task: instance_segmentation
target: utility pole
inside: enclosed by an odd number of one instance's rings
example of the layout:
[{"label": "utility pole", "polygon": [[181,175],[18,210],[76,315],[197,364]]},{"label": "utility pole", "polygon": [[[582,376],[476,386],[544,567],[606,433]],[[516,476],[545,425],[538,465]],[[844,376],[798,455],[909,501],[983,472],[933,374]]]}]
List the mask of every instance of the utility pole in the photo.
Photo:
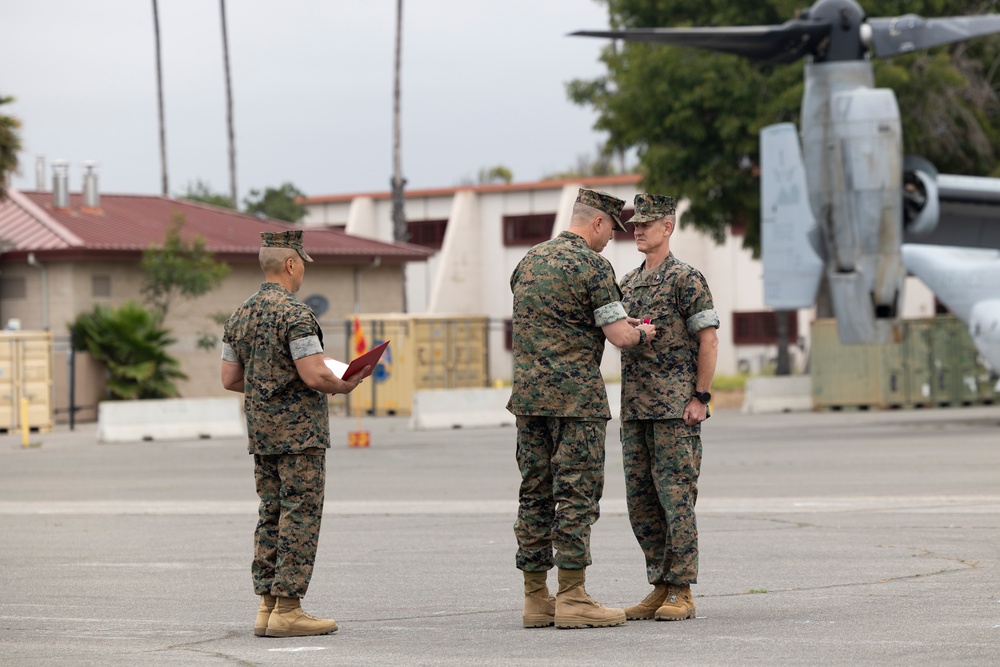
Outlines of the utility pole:
[{"label": "utility pole", "polygon": [[227,107],[227,117],[229,160],[230,190],[230,198],[234,209],[238,210],[236,175],[235,144],[233,118],[233,106],[231,82],[231,75],[229,55],[225,4],[225,0],[220,0],[222,35],[226,87]]},{"label": "utility pole", "polygon": [[393,175],[391,180],[392,194],[393,239],[398,242],[405,242],[409,240],[409,235],[404,213],[404,187],[406,182],[402,175],[400,150],[401,142],[400,108],[401,88],[401,53],[402,31],[402,10],[403,0],[397,0],[397,10],[394,75],[393,128]]},{"label": "utility pole", "polygon": [[163,89],[161,56],[160,33],[158,14],[157,0],[152,0],[153,10],[155,41],[159,119],[159,126],[162,184],[162,196],[169,197],[165,133],[165,123],[163,97]]}]

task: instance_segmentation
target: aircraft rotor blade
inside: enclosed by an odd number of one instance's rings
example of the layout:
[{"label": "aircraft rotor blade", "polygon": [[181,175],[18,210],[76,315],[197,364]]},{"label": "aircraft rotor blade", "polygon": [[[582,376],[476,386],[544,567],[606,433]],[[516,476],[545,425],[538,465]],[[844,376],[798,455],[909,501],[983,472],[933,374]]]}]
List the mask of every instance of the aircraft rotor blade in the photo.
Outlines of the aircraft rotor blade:
[{"label": "aircraft rotor blade", "polygon": [[681,46],[701,48],[735,54],[770,63],[791,63],[810,52],[830,32],[831,26],[828,22],[793,20],[780,25],[737,27],[650,28],[613,31],[579,31],[570,34],[574,36],[588,36],[667,44]]},{"label": "aircraft rotor blade", "polygon": [[869,18],[866,23],[871,29],[871,35],[866,41],[874,50],[877,57],[884,58],[953,43],[1000,32],[1000,14],[926,19],[916,15],[909,14],[903,16],[888,18]]}]

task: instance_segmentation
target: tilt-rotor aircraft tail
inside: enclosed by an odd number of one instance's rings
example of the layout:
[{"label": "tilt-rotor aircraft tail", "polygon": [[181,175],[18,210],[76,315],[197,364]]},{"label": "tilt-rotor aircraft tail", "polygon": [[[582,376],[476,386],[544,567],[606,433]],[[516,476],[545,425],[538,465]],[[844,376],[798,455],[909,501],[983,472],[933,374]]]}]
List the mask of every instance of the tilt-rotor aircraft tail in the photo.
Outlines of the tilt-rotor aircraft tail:
[{"label": "tilt-rotor aircraft tail", "polygon": [[[897,100],[892,90],[875,88],[871,58],[885,58],[1000,32],[1000,14],[925,19],[914,15],[870,19],[855,0],[819,0],[796,18],[779,25],[730,27],[651,28],[573,33],[580,35],[649,42],[722,51],[766,63],[789,63],[807,57],[799,134],[790,124],[767,128],[761,134],[762,249],[765,259],[765,301],[776,310],[811,306],[821,277],[825,277],[841,343],[862,344],[885,343],[896,339],[906,272],[900,251],[906,235],[922,236],[937,244],[987,245],[989,234],[964,233],[965,241],[953,237],[951,224],[963,215],[972,227],[984,225],[976,206],[995,195],[973,192],[964,210],[947,211],[945,197],[949,179],[969,178],[938,176],[934,167],[920,158],[904,160],[902,128]],[[809,244],[802,240],[810,229]]]},{"label": "tilt-rotor aircraft tail", "polygon": [[[924,206],[911,227],[922,229],[920,233],[910,233],[914,239],[931,236],[938,242],[967,243],[977,240],[997,247],[978,248],[912,243],[901,244],[901,259],[906,270],[926,284],[949,310],[967,325],[975,347],[996,376],[1000,369],[1000,179],[932,174],[927,165],[914,160],[921,178],[920,185],[924,198],[936,202],[935,206]],[[805,183],[805,168],[794,124],[786,123],[766,127],[761,133],[761,232],[765,303],[777,310],[794,310],[813,306],[826,263],[821,253],[824,246],[810,208]],[[839,337],[858,341],[871,335],[874,324],[864,301],[846,300],[835,304]],[[938,225],[937,216],[941,216],[944,224]]]}]

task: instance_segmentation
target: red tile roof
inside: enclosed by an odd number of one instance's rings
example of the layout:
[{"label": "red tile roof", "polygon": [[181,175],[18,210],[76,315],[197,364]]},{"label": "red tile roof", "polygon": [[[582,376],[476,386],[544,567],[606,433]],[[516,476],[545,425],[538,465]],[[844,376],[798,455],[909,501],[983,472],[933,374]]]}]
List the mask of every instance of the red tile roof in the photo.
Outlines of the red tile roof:
[{"label": "red tile roof", "polygon": [[265,220],[210,205],[158,196],[101,194],[99,210],[83,207],[82,194],[71,194],[68,209],[58,209],[53,206],[51,193],[11,190],[9,199],[0,204],[0,248],[6,253],[86,256],[95,254],[137,254],[151,246],[161,244],[170,225],[182,215],[184,222],[180,235],[185,239],[203,238],[207,249],[218,255],[234,258],[241,256],[255,260],[260,246],[260,232],[299,228],[305,229],[304,244],[307,251],[316,261],[335,263],[366,263],[377,257],[388,263],[426,260],[434,251],[415,245],[385,242],[351,235],[336,230],[295,227],[279,221]]},{"label": "red tile roof", "polygon": [[[478,193],[491,192],[512,192],[545,189],[549,190],[561,188],[566,185],[575,184],[591,188],[600,188],[601,186],[638,184],[644,177],[639,174],[620,175],[599,177],[585,177],[521,183],[455,186],[456,187],[415,190],[406,190],[405,194],[406,198],[442,196],[450,196],[461,190],[471,190]],[[305,204],[348,202],[358,197],[367,197],[373,199],[391,199],[391,191],[305,197],[301,201]]]}]

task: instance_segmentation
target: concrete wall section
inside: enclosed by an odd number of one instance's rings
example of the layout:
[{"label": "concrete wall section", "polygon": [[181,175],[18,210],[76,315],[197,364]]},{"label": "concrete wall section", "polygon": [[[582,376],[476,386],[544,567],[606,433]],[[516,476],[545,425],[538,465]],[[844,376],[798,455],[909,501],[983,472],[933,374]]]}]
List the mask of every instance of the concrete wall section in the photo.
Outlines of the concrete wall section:
[{"label": "concrete wall section", "polygon": [[744,403],[740,411],[744,414],[761,414],[809,411],[813,409],[812,383],[809,375],[779,377],[769,376],[753,377],[747,381],[744,392]]},{"label": "concrete wall section", "polygon": [[376,223],[374,201],[369,197],[358,197],[351,202],[345,229],[346,233],[353,235],[379,239]]},{"label": "concrete wall section", "polygon": [[483,281],[485,277],[481,270],[483,246],[481,229],[478,213],[478,196],[470,190],[463,190],[456,193],[441,251],[437,256],[438,261],[426,313],[477,313],[483,298]]},{"label": "concrete wall section", "polygon": [[246,427],[241,398],[204,399],[195,400],[175,399],[133,401],[104,401],[99,406],[97,440],[102,443],[203,438],[231,438],[246,437]]},{"label": "concrete wall section", "polygon": [[505,409],[511,393],[509,388],[493,389],[423,390],[414,392],[410,428],[416,430],[510,426],[515,425],[516,418]]}]

